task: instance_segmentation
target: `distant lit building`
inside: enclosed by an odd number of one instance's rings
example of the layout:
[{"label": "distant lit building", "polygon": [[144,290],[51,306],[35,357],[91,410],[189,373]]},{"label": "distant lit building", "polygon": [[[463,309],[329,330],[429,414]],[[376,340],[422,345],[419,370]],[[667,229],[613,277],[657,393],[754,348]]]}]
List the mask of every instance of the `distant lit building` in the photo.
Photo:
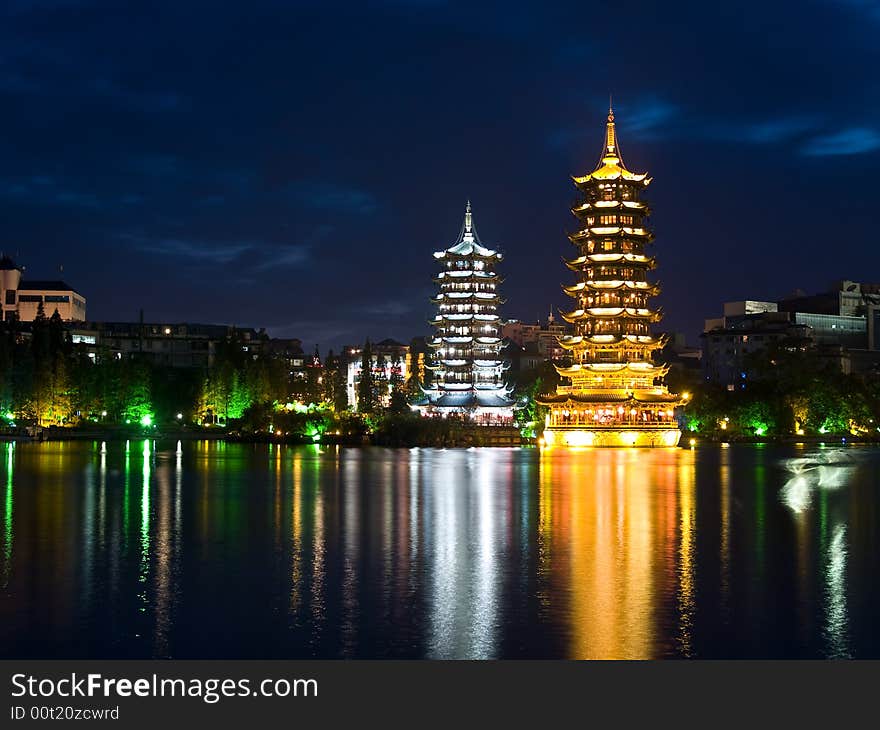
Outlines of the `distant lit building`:
[{"label": "distant lit building", "polygon": [[559,343],[560,339],[573,333],[572,325],[557,321],[551,312],[545,322],[539,322],[532,324],[527,324],[517,320],[506,320],[501,327],[501,333],[502,337],[519,346],[523,350],[530,353],[534,352],[541,355],[545,360],[557,360],[567,356],[567,352]]},{"label": "distant lit building", "polygon": [[[401,384],[405,383],[410,374],[409,347],[391,339],[386,339],[370,345],[371,359],[371,372],[375,382],[380,384],[379,405],[386,408],[389,404],[394,381],[399,378]],[[360,347],[348,346],[343,351],[346,362],[346,386],[349,406],[354,410],[358,411],[358,385],[361,381],[363,362],[363,352]]]},{"label": "distant lit building", "polygon": [[21,322],[30,322],[36,318],[41,307],[45,316],[50,319],[56,310],[63,321],[84,321],[86,317],[86,299],[65,281],[22,280],[22,270],[7,256],[1,256],[0,261],[0,302],[4,322],[16,315]]}]

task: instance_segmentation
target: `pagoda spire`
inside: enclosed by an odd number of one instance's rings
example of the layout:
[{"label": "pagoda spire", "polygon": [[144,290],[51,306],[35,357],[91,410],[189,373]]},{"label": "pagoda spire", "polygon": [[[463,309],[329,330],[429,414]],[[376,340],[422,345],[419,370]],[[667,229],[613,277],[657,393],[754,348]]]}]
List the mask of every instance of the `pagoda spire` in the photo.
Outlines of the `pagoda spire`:
[{"label": "pagoda spire", "polygon": [[469,198],[466,203],[465,215],[463,224],[459,239],[459,243],[464,242],[475,242],[479,243],[479,238],[477,235],[473,221],[472,207]]},{"label": "pagoda spire", "polygon": [[606,127],[602,157],[602,163],[609,164],[618,164],[623,167],[623,163],[617,143],[613,107],[609,97],[609,109],[607,118]]}]

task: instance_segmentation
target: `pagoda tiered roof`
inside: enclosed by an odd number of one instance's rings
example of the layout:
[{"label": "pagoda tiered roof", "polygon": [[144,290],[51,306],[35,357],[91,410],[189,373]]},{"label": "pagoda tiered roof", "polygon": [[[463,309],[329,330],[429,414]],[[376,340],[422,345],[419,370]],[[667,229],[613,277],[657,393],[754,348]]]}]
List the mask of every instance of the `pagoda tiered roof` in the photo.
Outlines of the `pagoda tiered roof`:
[{"label": "pagoda tiered roof", "polygon": [[586,309],[581,308],[568,312],[562,312],[561,315],[566,322],[573,323],[595,319],[627,319],[640,320],[648,322],[657,322],[663,317],[660,309],[655,310],[640,308],[616,307],[591,307]]},{"label": "pagoda tiered roof", "polygon": [[435,303],[444,303],[448,301],[452,304],[475,302],[498,304],[502,304],[507,302],[494,292],[461,292],[455,291],[445,292],[441,292],[430,299]]},{"label": "pagoda tiered roof", "polygon": [[578,297],[585,291],[605,292],[616,291],[623,289],[630,291],[642,293],[651,296],[658,294],[660,290],[659,284],[645,281],[605,280],[585,280],[574,285],[561,287],[565,293],[572,297]]},{"label": "pagoda tiered roof", "polygon": [[491,391],[484,391],[478,390],[474,391],[448,392],[444,393],[430,390],[426,392],[432,406],[444,408],[509,408],[513,402],[510,398],[506,389],[500,389],[496,387]]},{"label": "pagoda tiered roof", "polygon": [[571,377],[585,375],[620,375],[624,374],[645,377],[660,377],[668,372],[668,365],[658,365],[648,361],[630,361],[621,363],[595,362],[575,364],[571,366],[554,366],[557,372],[564,377]]},{"label": "pagoda tiered roof", "polygon": [[567,350],[577,350],[592,347],[606,350],[627,349],[637,347],[644,347],[654,349],[659,349],[665,346],[667,340],[666,336],[658,338],[651,335],[645,335],[625,334],[621,335],[607,334],[599,335],[568,335],[556,338],[561,347]]},{"label": "pagoda tiered roof", "polygon": [[484,270],[445,270],[438,273],[432,280],[436,283],[473,283],[477,282],[494,283],[503,283],[503,279],[497,275],[494,271]]},{"label": "pagoda tiered roof", "polygon": [[583,214],[597,211],[601,213],[623,209],[632,210],[638,210],[647,213],[649,210],[647,205],[641,201],[619,200],[608,200],[586,201],[571,208],[571,212],[576,216],[580,217]]},{"label": "pagoda tiered roof", "polygon": [[578,246],[580,240],[596,236],[601,236],[604,240],[612,237],[625,238],[642,238],[650,240],[653,238],[653,234],[648,230],[644,228],[640,228],[614,225],[615,226],[603,226],[599,225],[586,228],[570,235],[569,239]]},{"label": "pagoda tiered roof", "polygon": [[574,259],[563,259],[564,264],[572,271],[581,272],[585,267],[604,264],[627,263],[639,264],[649,270],[655,268],[656,264],[656,257],[649,257],[641,254],[623,253],[594,253],[582,255]]}]

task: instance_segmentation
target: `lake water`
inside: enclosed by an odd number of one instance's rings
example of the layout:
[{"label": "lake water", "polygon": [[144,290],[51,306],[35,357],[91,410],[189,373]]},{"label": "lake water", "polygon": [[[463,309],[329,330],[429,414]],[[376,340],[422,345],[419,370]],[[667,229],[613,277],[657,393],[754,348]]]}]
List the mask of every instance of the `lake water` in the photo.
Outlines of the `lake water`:
[{"label": "lake water", "polygon": [[580,658],[879,657],[880,449],[869,447],[700,446],[695,449],[549,451],[530,449],[360,449],[138,440],[129,442],[68,442],[0,444],[0,656],[8,658],[311,658]]}]

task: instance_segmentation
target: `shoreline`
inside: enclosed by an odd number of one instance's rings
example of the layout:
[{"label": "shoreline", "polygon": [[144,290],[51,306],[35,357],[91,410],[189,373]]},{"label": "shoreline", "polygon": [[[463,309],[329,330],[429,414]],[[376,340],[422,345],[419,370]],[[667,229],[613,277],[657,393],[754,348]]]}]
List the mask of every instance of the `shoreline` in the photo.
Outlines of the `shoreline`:
[{"label": "shoreline", "polygon": [[[228,443],[248,443],[290,445],[335,445],[353,447],[371,446],[413,448],[468,448],[473,446],[492,448],[535,448],[537,439],[524,437],[515,439],[509,436],[501,442],[494,439],[474,438],[473,433],[461,438],[453,438],[444,443],[429,442],[425,440],[408,440],[404,443],[386,443],[384,439],[351,437],[328,434],[317,441],[313,437],[301,436],[275,437],[263,434],[244,435],[214,430],[156,430],[152,432],[128,431],[122,429],[88,430],[54,428],[36,436],[23,433],[0,433],[0,442],[122,441],[137,440],[222,441]],[[691,448],[708,445],[834,445],[841,444],[880,445],[880,437],[829,434],[821,435],[722,438],[715,436],[688,435],[684,433],[677,448]]]}]

